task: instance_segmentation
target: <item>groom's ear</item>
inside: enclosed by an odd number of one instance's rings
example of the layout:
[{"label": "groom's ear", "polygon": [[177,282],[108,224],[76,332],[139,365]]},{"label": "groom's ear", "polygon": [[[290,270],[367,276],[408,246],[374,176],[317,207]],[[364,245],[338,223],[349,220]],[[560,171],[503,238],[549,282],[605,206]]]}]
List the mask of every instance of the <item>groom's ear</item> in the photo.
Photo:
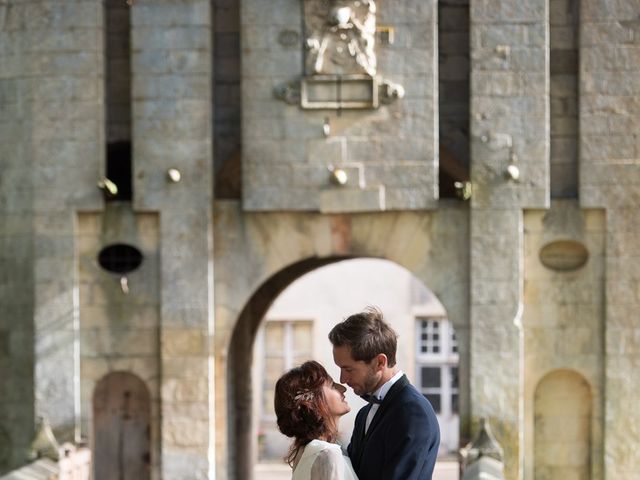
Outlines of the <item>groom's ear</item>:
[{"label": "groom's ear", "polygon": [[375,358],[376,362],[376,366],[378,369],[382,369],[387,367],[388,365],[388,360],[386,355],[382,353],[379,353]]}]

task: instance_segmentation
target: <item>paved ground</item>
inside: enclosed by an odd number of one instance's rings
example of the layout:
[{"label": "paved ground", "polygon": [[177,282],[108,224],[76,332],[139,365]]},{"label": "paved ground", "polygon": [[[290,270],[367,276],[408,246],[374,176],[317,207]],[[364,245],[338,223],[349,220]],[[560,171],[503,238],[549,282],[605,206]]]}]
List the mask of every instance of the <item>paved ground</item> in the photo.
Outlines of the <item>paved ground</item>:
[{"label": "paved ground", "polygon": [[[291,480],[291,470],[287,465],[281,464],[257,464],[255,470],[255,478],[258,480]],[[434,473],[433,480],[458,480],[458,463],[455,461],[438,461]]]}]

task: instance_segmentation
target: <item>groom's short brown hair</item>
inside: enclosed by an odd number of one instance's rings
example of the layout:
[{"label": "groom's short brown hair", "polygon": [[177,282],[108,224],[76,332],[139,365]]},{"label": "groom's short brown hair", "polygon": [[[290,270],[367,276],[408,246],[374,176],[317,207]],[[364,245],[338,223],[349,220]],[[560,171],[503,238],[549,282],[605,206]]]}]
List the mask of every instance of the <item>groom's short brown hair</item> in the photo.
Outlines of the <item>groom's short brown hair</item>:
[{"label": "groom's short brown hair", "polygon": [[346,345],[351,348],[351,354],[354,360],[369,362],[377,355],[381,353],[386,355],[389,368],[396,365],[397,334],[384,320],[382,312],[378,308],[369,307],[364,311],[350,316],[342,322],[336,325],[329,333],[329,338],[332,344],[337,347]]}]

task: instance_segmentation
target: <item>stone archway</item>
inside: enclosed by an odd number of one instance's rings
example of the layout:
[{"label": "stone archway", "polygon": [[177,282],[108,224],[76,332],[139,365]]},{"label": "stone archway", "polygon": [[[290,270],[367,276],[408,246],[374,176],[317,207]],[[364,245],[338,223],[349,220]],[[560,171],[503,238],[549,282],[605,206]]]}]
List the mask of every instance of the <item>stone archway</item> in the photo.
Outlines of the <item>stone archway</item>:
[{"label": "stone archway", "polygon": [[[255,478],[261,478],[285,466],[283,460],[292,442],[277,429],[275,413],[273,408],[275,383],[281,374],[304,361],[313,359],[321,363],[334,378],[339,378],[340,371],[334,363],[328,335],[335,324],[349,315],[370,306],[379,307],[390,326],[399,334],[396,358],[397,364],[420,392],[429,399],[437,415],[441,434],[441,452],[449,461],[459,448],[458,376],[459,356],[455,331],[442,304],[426,285],[405,268],[390,260],[366,257],[336,262],[319,268],[300,277],[279,294],[264,316],[253,344],[252,383],[253,392],[252,429],[254,446],[257,450],[257,461],[254,465]],[[351,409],[339,422],[339,440],[344,446],[349,442],[358,410],[363,406],[363,402],[350,388],[344,394]]]},{"label": "stone archway", "polygon": [[111,372],[101,379],[94,390],[93,401],[93,459],[95,480],[108,480],[114,478],[125,480],[147,480],[151,478],[150,437],[150,395],[146,384],[136,375],[126,372]]},{"label": "stone archway", "polygon": [[[242,311],[231,341],[227,375],[229,379],[229,418],[233,418],[234,422],[229,428],[231,452],[230,464],[231,474],[229,478],[252,479],[255,474],[254,468],[257,458],[253,412],[253,397],[256,393],[253,389],[252,368],[256,333],[272,303],[290,284],[304,275],[333,263],[349,259],[349,257],[331,257],[323,259],[310,259],[302,261],[283,269],[266,282],[256,291]],[[402,329],[404,338],[413,338],[413,334]],[[413,350],[411,362],[417,362],[417,352]],[[414,321],[425,320],[419,314]],[[414,279],[424,285],[420,280],[408,272]],[[457,379],[458,363],[457,359],[455,369]],[[433,323],[442,323],[442,317]],[[458,397],[456,380],[456,403]],[[456,418],[458,418],[458,410],[456,404]],[[460,425],[456,419],[456,429]],[[451,368],[447,364],[447,373]],[[422,364],[417,368],[425,368]],[[394,263],[397,269],[401,267]],[[441,364],[438,369],[444,368]],[[417,382],[416,387],[421,388]]]},{"label": "stone archway", "polygon": [[[252,402],[250,368],[253,358],[252,346],[259,324],[274,299],[294,280],[306,273],[339,260],[355,258],[376,258],[389,260],[405,268],[432,291],[441,302],[455,328],[461,346],[460,373],[461,382],[469,382],[469,286],[468,211],[457,204],[434,212],[392,212],[369,214],[329,215],[290,212],[246,213],[235,202],[215,202],[214,207],[214,256],[216,260],[214,288],[215,310],[215,351],[216,473],[220,478],[250,480],[253,474],[252,463],[254,459],[251,410]],[[467,387],[460,399],[460,441],[468,440],[471,409]]]}]

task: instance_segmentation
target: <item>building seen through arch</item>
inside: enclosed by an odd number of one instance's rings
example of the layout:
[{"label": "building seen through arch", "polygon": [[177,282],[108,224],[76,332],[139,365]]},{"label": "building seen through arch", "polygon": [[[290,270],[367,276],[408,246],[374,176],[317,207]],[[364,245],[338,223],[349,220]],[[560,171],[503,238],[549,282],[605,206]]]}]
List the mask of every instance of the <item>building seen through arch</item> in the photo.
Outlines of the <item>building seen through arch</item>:
[{"label": "building seen through arch", "polygon": [[[273,407],[273,388],[277,379],[285,371],[309,359],[318,359],[338,382],[339,371],[333,362],[331,345],[326,335],[334,325],[348,316],[374,304],[382,310],[387,320],[399,335],[397,359],[398,366],[432,403],[440,422],[442,439],[441,458],[455,459],[459,441],[458,392],[457,372],[458,360],[453,326],[447,319],[444,308],[433,294],[404,268],[385,260],[375,259],[358,259],[343,261],[320,268],[301,277],[293,283],[275,300],[257,334],[254,349],[253,381],[254,389],[254,416],[259,445],[258,460],[265,462],[281,461],[291,441],[277,431]],[[347,447],[357,411],[365,403],[349,389],[346,397],[353,410],[342,418],[340,426],[340,441]]]}]

